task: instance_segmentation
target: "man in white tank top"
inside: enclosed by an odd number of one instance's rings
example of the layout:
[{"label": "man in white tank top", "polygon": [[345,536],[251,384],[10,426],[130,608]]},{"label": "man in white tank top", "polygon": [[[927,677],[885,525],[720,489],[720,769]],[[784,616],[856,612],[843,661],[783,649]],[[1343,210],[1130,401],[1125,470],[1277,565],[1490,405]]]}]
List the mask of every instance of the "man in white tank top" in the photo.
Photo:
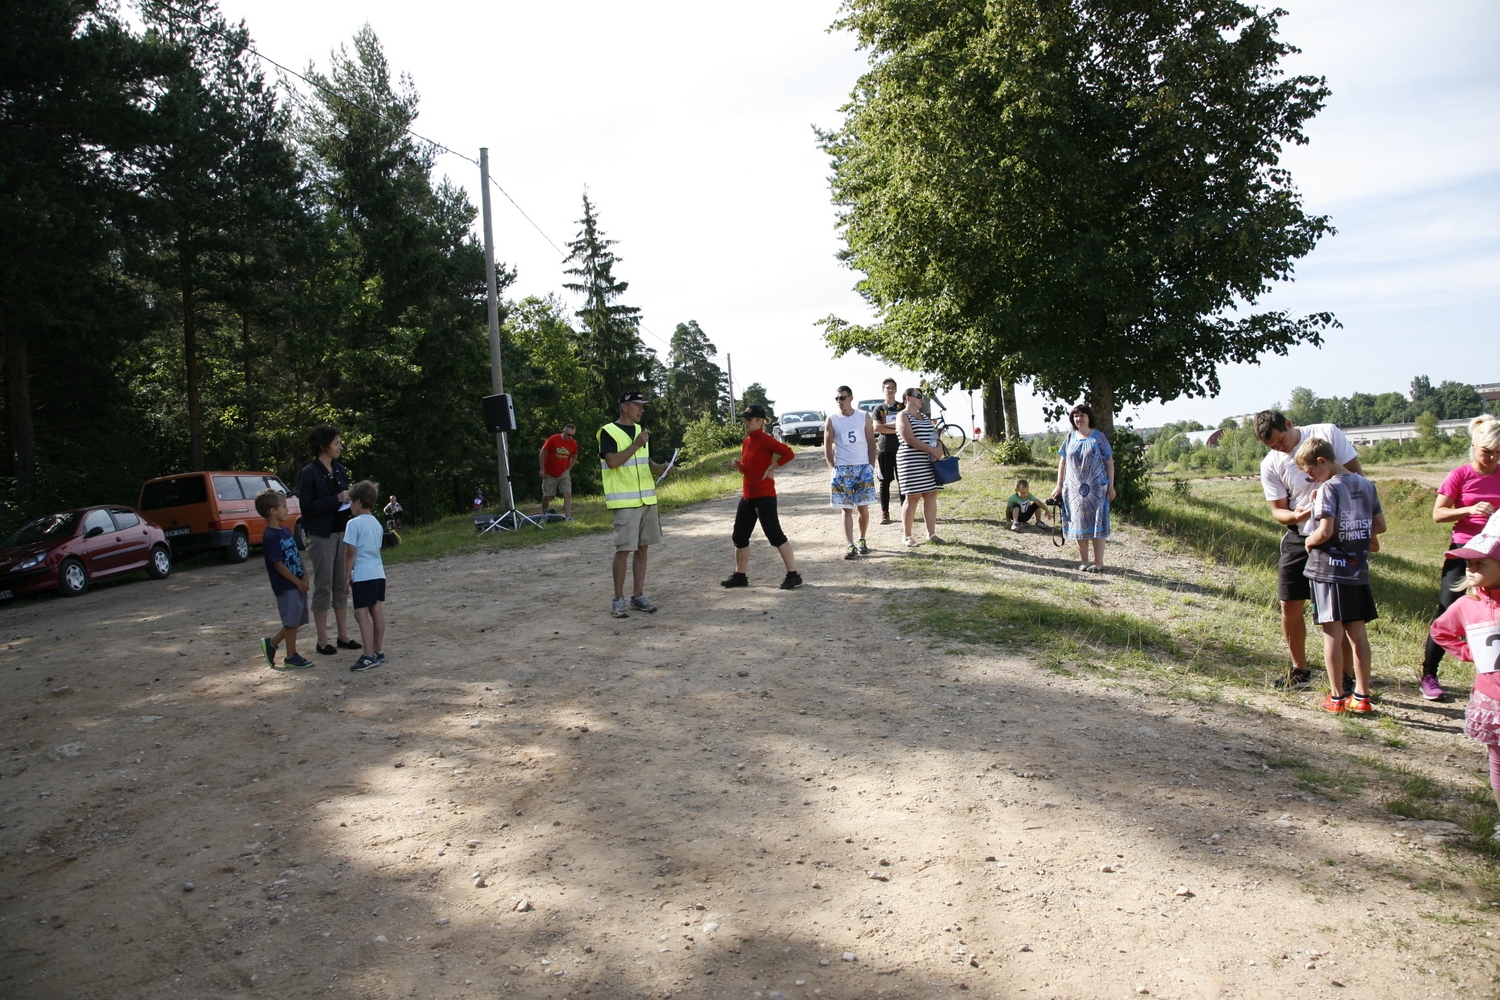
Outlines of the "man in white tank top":
[{"label": "man in white tank top", "polygon": [[[841,509],[848,547],[845,558],[851,560],[869,552],[866,540],[870,505],[877,501],[874,468],[877,459],[875,432],[871,416],[867,411],[853,409],[853,392],[849,386],[839,386],[836,396],[839,412],[826,418],[824,430],[825,460],[832,471],[831,506]],[[859,537],[856,545],[853,521],[857,509],[859,520]]]}]

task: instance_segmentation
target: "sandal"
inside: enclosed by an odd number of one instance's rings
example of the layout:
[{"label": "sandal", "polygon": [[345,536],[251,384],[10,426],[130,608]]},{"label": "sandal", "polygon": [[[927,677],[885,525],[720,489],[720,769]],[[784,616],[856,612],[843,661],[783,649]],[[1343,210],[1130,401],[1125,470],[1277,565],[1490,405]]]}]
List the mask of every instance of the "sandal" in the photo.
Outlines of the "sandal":
[{"label": "sandal", "polygon": [[917,547],[919,544],[917,540],[911,536],[905,536],[903,539],[903,544],[908,547]]}]

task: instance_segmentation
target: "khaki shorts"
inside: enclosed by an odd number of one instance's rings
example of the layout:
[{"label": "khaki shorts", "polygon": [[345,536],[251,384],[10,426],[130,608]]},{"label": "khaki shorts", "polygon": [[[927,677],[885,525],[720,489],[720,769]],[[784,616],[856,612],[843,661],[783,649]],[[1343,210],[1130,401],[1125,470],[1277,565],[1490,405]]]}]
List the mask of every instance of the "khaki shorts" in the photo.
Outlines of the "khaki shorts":
[{"label": "khaki shorts", "polygon": [[544,474],[542,477],[543,497],[548,499],[555,498],[560,493],[566,496],[571,495],[572,491],[571,476],[570,472],[566,472],[558,477],[551,477]]},{"label": "khaki shorts", "polygon": [[614,539],[617,552],[629,552],[644,547],[661,543],[662,537],[657,504],[628,508],[618,508],[614,510]]}]

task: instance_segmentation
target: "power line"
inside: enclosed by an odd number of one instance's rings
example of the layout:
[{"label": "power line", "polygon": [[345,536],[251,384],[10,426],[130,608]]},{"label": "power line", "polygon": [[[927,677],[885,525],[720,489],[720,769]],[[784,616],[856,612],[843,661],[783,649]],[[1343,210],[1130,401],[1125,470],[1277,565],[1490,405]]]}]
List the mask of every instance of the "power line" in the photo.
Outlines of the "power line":
[{"label": "power line", "polygon": [[[375,109],[367,107],[308,77],[260,51],[250,43],[247,31],[244,50],[318,91],[387,124],[441,152],[463,159],[478,168],[479,160],[462,153],[445,144],[416,132],[410,126],[390,118]],[[554,250],[565,258],[567,254],[529,215],[509,193],[490,174],[489,182]],[[174,5],[168,0],[142,0],[143,4],[153,3],[192,21],[207,31],[225,38],[226,32],[218,26],[206,23],[192,13]],[[639,327],[670,350],[670,343],[640,322]]]},{"label": "power line", "polygon": [[[260,51],[248,42],[248,33],[244,49],[256,57],[324,94],[390,125],[435,149],[467,161],[477,168],[480,164],[477,159],[462,153],[445,144],[416,132],[409,126],[388,117],[375,109],[367,107],[308,77]],[[490,182],[546,242],[559,254],[564,253],[556,242],[535,222],[506,190],[491,175]],[[175,6],[167,0],[143,0],[144,3],[153,3],[192,21],[207,31],[225,38],[225,31],[216,25],[206,23],[191,12]]]}]

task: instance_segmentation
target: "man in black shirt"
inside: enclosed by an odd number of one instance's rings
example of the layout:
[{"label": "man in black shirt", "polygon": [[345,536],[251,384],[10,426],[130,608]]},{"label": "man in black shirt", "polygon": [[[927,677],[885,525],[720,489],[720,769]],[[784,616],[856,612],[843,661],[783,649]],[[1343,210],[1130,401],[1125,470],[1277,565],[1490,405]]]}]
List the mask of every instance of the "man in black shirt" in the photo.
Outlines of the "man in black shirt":
[{"label": "man in black shirt", "polygon": [[[877,432],[877,457],[879,466],[880,486],[881,524],[893,524],[889,511],[891,483],[896,477],[896,456],[900,441],[896,429],[896,415],[903,407],[903,403],[896,398],[897,384],[893,378],[886,378],[883,383],[885,399],[874,411],[874,426]],[[898,489],[898,505],[904,500]]]}]

